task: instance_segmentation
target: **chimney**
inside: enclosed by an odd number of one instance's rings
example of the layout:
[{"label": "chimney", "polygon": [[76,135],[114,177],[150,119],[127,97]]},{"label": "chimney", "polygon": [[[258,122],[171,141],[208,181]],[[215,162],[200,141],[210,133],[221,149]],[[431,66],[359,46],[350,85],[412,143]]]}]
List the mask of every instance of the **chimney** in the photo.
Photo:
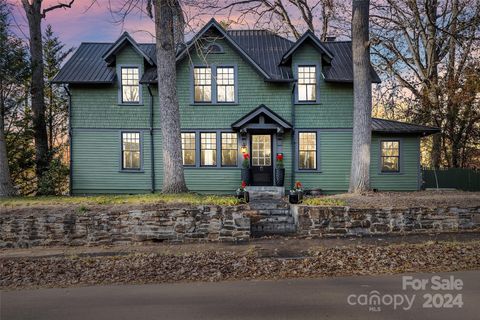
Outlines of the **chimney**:
[{"label": "chimney", "polygon": [[336,40],[336,36],[327,36],[326,39],[327,42],[332,42]]}]

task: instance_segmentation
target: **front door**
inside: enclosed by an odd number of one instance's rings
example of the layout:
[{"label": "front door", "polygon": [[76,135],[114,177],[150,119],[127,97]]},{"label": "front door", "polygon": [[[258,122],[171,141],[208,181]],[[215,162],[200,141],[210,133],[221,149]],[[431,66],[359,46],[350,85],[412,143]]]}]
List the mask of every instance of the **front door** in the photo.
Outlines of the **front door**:
[{"label": "front door", "polygon": [[252,186],[272,186],[273,184],[272,145],[272,136],[268,134],[257,135],[256,133],[251,136],[251,160],[252,182]]}]

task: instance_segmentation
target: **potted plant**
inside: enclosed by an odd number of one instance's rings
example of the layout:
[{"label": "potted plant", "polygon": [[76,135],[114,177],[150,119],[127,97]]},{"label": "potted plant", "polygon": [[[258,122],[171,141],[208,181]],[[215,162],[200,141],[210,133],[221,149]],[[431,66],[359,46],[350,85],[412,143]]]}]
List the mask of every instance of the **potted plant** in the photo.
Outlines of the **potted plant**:
[{"label": "potted plant", "polygon": [[283,155],[282,153],[278,153],[276,157],[275,179],[275,182],[276,186],[280,186],[278,187],[284,186],[284,182],[285,170],[283,160]]},{"label": "potted plant", "polygon": [[236,195],[238,199],[242,199],[246,202],[250,201],[249,200],[249,194],[246,190],[247,183],[244,181],[243,180],[240,186],[236,191]]},{"label": "potted plant", "polygon": [[297,181],[295,184],[294,188],[289,192],[289,202],[293,204],[297,204],[301,202],[303,199],[303,193],[302,186],[301,182]]},{"label": "potted plant", "polygon": [[250,157],[248,153],[244,153],[243,155],[243,159],[241,173],[241,179],[247,184],[245,185],[250,185],[251,181],[250,162]]}]

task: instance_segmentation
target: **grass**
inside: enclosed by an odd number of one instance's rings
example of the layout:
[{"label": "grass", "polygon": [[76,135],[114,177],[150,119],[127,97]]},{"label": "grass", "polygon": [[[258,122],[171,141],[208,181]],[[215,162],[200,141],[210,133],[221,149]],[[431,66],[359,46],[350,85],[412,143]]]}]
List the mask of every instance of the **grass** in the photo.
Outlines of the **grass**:
[{"label": "grass", "polygon": [[215,205],[232,206],[240,204],[240,200],[233,196],[207,195],[203,195],[192,193],[186,193],[182,194],[149,194],[127,195],[108,195],[86,196],[51,196],[29,197],[13,197],[0,199],[0,207],[18,207],[42,205],[81,205],[82,209],[86,205],[95,205],[144,204],[167,203],[182,203],[194,205]]},{"label": "grass", "polygon": [[347,204],[344,200],[332,198],[324,197],[315,197],[311,198],[304,198],[302,204],[306,205],[315,206],[344,206]]}]

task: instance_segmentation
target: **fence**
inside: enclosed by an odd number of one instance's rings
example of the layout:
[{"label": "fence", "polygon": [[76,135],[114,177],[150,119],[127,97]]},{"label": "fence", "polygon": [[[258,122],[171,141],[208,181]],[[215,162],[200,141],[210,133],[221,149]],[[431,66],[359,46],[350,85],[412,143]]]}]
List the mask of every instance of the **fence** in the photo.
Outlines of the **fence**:
[{"label": "fence", "polygon": [[425,188],[452,188],[467,191],[480,191],[480,170],[460,168],[445,168],[437,169],[423,168],[422,173]]}]

